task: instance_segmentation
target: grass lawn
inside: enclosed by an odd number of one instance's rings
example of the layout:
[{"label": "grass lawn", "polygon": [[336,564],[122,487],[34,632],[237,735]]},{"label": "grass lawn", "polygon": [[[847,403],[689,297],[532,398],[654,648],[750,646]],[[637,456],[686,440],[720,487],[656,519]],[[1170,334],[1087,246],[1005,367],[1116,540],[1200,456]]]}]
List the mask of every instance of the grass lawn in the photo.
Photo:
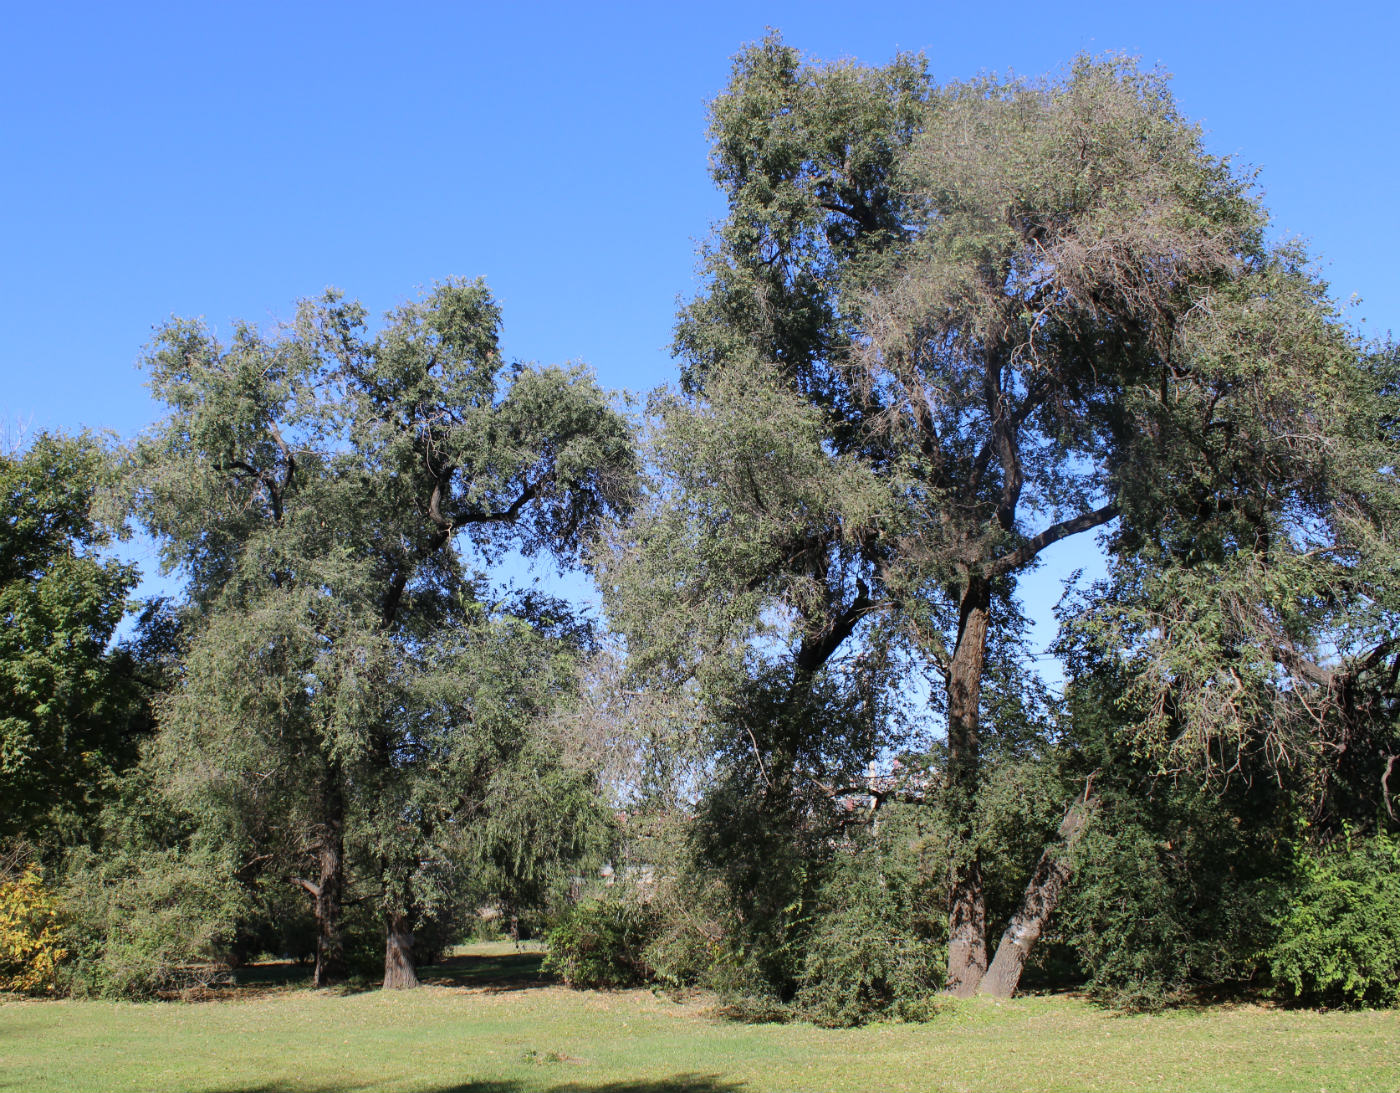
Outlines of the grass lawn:
[{"label": "grass lawn", "polygon": [[1400,1012],[1318,1013],[1235,1006],[1134,1017],[1111,1016],[1078,999],[1060,996],[947,1004],[929,1024],[880,1024],[856,1030],[825,1030],[803,1025],[746,1025],[720,1019],[706,999],[676,1002],[643,990],[609,993],[564,990],[538,975],[538,957],[499,944],[474,946],[448,964],[425,973],[433,984],[413,992],[311,991],[267,969],[213,1001],[136,1004],[19,1000],[0,1003],[0,1090],[71,1090],[314,1091],[379,1089],[503,1093],[546,1090],[610,1093],[800,1090],[1360,1090],[1400,1092]]}]

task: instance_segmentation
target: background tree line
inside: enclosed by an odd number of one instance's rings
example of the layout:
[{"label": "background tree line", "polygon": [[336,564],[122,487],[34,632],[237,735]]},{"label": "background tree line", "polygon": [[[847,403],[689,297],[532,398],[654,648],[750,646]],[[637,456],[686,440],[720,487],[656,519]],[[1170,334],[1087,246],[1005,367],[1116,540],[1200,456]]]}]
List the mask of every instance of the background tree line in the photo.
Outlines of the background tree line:
[{"label": "background tree line", "polygon": [[[161,427],[117,452],[90,438],[45,437],[6,459],[5,670],[16,678],[3,729],[8,831],[30,847],[9,872],[15,976],[46,963],[72,990],[159,991],[194,966],[314,949],[316,985],[334,982],[381,944],[385,987],[413,986],[416,969],[492,904],[554,926],[552,960],[570,982],[705,984],[754,1011],[849,1024],[883,1012],[920,1013],[939,989],[1009,995],[1024,983],[1081,983],[1128,1004],[1157,1004],[1194,988],[1251,986],[1306,1000],[1394,1001],[1400,939],[1385,909],[1400,891],[1391,778],[1396,764],[1396,348],[1356,340],[1297,245],[1273,245],[1252,179],[1206,151],[1158,73],[1082,57],[1056,79],[934,84],[916,56],[880,68],[810,62],[775,36],[743,52],[712,112],[713,172],[730,208],[704,252],[705,283],[677,320],[678,387],[657,389],[636,424],[583,371],[505,364],[496,305],[481,283],[449,282],[371,328],[361,307],[329,293],[275,334],[239,326],[227,346],[191,322],[161,327],[146,358],[152,389],[171,409]],[[1016,586],[1054,543],[1098,536],[1109,574],[1061,601],[1062,696],[1034,672]],[[110,644],[135,576],[101,550],[133,518],[186,582],[178,601],[148,605],[128,641]],[[566,604],[501,583],[508,554],[588,567],[602,592],[606,633]],[[607,859],[619,883],[581,896],[579,883]]]}]

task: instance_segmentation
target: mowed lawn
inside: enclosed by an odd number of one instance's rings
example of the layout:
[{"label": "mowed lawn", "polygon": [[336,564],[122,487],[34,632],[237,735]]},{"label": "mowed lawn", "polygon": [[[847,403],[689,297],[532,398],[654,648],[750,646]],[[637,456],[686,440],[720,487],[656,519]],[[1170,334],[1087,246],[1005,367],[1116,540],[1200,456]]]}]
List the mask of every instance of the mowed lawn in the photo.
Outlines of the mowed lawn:
[{"label": "mowed lawn", "polygon": [[647,991],[607,992],[569,991],[533,974],[538,957],[513,955],[508,946],[474,946],[449,965],[429,973],[438,982],[413,992],[315,992],[291,985],[234,989],[215,1001],[135,1004],[28,1001],[0,1002],[0,1090],[328,1091],[377,1089],[511,1093],[539,1090],[645,1091],[896,1090],[1400,1090],[1400,1012],[1317,1013],[1238,1005],[1150,1016],[1114,1016],[1069,996],[949,1003],[927,1024],[882,1024],[854,1030],[824,1030],[805,1025],[748,1025],[723,1019],[704,998],[677,1002]]}]

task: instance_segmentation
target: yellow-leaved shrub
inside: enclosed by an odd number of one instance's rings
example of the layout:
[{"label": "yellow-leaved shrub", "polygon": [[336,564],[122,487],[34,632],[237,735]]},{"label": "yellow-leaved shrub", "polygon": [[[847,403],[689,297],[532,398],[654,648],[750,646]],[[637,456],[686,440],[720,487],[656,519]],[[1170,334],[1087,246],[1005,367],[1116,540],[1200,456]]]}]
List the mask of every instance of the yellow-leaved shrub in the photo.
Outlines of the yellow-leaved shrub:
[{"label": "yellow-leaved shrub", "polygon": [[31,863],[17,874],[0,880],[0,991],[38,993],[52,991],[56,987],[58,966],[67,954],[62,944],[58,894],[44,885],[42,869]]}]

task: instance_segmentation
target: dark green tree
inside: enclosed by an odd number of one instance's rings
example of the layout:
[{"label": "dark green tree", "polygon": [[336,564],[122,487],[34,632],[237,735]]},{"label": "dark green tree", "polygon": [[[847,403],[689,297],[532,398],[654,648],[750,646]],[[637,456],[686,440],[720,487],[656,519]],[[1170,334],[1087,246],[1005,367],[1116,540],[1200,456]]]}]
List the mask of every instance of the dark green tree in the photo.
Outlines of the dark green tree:
[{"label": "dark green tree", "polygon": [[131,649],[109,647],[138,578],[135,567],[106,555],[114,534],[95,512],[95,502],[112,475],[112,454],[97,437],[40,434],[24,450],[0,455],[0,674],[0,793],[5,801],[0,837],[23,836],[39,843],[72,842],[101,805],[112,774],[135,760],[137,742],[149,729],[147,695]]},{"label": "dark green tree", "polygon": [[189,645],[182,682],[162,709],[161,746],[180,803],[244,849],[248,870],[301,885],[313,898],[319,933],[316,982],[343,972],[347,854],[353,854],[386,923],[385,986],[413,986],[412,927],[434,909],[454,846],[487,821],[486,802],[510,799],[492,781],[511,769],[501,750],[547,765],[551,748],[537,739],[542,713],[569,691],[568,636],[509,606],[481,573],[509,550],[572,562],[598,520],[627,506],[634,468],[630,429],[583,370],[506,365],[497,348],[500,312],[481,282],[448,282],[369,332],[362,309],[333,293],[302,305],[293,324],[271,337],[241,325],[224,346],[201,324],[175,322],[159,330],[147,362],[153,389],[173,410],[164,426],[140,445],[136,477],[140,515],[162,542],[166,561],[189,575]]}]

